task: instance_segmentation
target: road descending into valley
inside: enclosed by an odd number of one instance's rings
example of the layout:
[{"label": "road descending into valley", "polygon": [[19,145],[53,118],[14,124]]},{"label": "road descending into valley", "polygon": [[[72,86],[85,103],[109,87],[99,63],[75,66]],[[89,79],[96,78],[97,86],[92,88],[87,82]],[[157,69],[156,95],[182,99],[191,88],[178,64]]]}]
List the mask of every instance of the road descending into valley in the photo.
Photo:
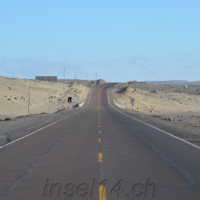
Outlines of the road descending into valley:
[{"label": "road descending into valley", "polygon": [[6,145],[0,148],[0,199],[11,200],[38,200],[61,199],[92,199],[96,200],[133,199],[185,200],[200,200],[200,148],[180,140],[153,127],[136,120],[117,111],[112,105],[113,99],[109,100],[107,95],[108,89],[113,84],[103,84],[92,89],[88,105],[78,112],[70,116],[17,141]]}]

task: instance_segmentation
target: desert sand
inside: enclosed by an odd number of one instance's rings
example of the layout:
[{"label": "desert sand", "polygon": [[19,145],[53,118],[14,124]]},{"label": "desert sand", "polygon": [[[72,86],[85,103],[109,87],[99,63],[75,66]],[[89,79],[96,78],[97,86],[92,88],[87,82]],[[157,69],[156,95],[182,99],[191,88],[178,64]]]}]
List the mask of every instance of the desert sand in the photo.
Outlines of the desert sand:
[{"label": "desert sand", "polygon": [[[16,78],[0,77],[0,119],[11,118],[23,115],[27,115],[28,113],[29,86],[30,83],[30,114],[37,114],[45,112],[46,113],[53,113],[63,108],[68,107],[68,97],[72,97],[71,107],[75,107],[78,103],[82,103],[86,98],[88,94],[91,87],[98,83],[95,81],[87,81],[87,86],[79,83],[79,80],[66,80],[65,84],[58,80],[60,82],[53,82],[33,80],[19,79]],[[50,96],[50,111],[49,108],[49,94]]]},{"label": "desert sand", "polygon": [[[193,142],[199,144],[200,138],[200,85],[170,85],[152,84],[144,82],[139,82],[133,81],[131,82],[118,84],[111,88],[110,91],[111,99],[115,99],[117,103],[126,106],[124,111],[130,114],[136,114],[136,116],[143,120],[148,118],[149,122],[154,124],[157,128],[160,125],[167,128],[165,130],[175,131],[178,136],[187,140],[193,140]],[[135,101],[133,108],[130,101],[134,97]]]},{"label": "desert sand", "polygon": [[150,113],[161,114],[159,115],[166,114],[170,114],[179,112],[180,113],[193,111],[192,112],[200,112],[200,86],[188,86],[166,85],[158,85],[146,83],[130,82],[125,84],[118,84],[116,87],[116,101],[120,104],[125,105],[127,109],[132,109],[132,105],[130,103],[130,99],[133,98],[135,99],[135,103],[133,109],[141,112],[146,114]]},{"label": "desert sand", "polygon": [[[58,120],[60,120],[77,112],[84,108],[88,105],[89,93],[90,89],[95,86],[101,84],[106,83],[102,79],[95,81],[73,80],[58,80],[58,82],[52,82],[32,80],[21,79],[4,77],[0,77],[0,145],[8,143],[27,134],[37,130]],[[30,94],[31,100],[30,111],[30,115],[28,115],[28,103],[29,83],[30,85]],[[69,96],[72,97],[72,102],[70,108],[67,101]],[[81,107],[77,107],[78,104],[83,102],[84,100],[85,104]],[[49,112],[49,91],[50,93],[50,105],[51,110]]]}]

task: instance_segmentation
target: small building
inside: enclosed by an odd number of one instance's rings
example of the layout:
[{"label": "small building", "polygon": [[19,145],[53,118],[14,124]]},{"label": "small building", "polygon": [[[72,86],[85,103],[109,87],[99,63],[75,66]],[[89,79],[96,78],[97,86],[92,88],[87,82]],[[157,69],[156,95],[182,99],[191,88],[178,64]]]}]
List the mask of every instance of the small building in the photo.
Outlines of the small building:
[{"label": "small building", "polygon": [[35,80],[46,81],[53,82],[57,82],[57,76],[35,76]]}]

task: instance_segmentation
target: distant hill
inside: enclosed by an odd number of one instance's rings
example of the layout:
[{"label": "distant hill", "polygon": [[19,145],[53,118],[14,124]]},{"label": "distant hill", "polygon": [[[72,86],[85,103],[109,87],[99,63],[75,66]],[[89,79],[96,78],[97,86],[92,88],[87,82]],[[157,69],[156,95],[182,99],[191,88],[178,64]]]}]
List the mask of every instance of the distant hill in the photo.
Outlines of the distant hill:
[{"label": "distant hill", "polygon": [[176,85],[200,85],[200,81],[195,81],[191,82],[183,80],[173,80],[171,81],[146,81],[147,83],[156,84],[161,84]]},{"label": "distant hill", "polygon": [[73,79],[64,79],[66,80],[62,79],[57,79],[57,82],[62,83],[69,84],[76,83],[74,82],[90,87],[92,87],[98,84],[100,84],[107,83],[105,81],[101,79],[97,80],[87,80],[75,79],[77,80]]}]

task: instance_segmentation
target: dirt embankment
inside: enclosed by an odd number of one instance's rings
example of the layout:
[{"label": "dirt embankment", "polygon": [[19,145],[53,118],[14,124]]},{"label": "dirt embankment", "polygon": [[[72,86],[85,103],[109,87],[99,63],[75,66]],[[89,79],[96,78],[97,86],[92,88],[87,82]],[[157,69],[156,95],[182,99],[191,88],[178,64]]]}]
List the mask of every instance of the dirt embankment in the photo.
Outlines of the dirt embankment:
[{"label": "dirt embankment", "polygon": [[[28,111],[29,89],[29,83],[30,85],[30,114],[35,114],[45,112],[49,113],[53,113],[63,108],[68,107],[68,96],[72,97],[72,107],[79,103],[83,102],[86,98],[89,92],[90,88],[86,86],[76,83],[75,81],[69,84],[65,84],[54,82],[31,80],[12,78],[0,77],[0,120],[9,117],[14,117],[22,115],[27,115]],[[49,96],[50,98],[50,112],[49,109]]]},{"label": "dirt embankment", "polygon": [[[65,84],[52,82],[32,80],[9,78],[4,77],[0,77],[0,146],[4,144],[8,143],[16,139],[29,133],[37,130],[47,125],[77,112],[82,109],[89,104],[85,103],[82,108],[76,106],[78,103],[82,103],[84,101],[88,102],[90,88],[99,84],[103,84],[105,81],[99,80],[95,82],[91,81],[87,81],[88,86],[80,84],[80,82],[76,80],[67,80]],[[28,111],[29,83],[30,85],[30,116],[27,115]],[[72,97],[72,102],[69,109],[68,102],[68,97]],[[50,112],[49,109],[49,95],[50,97]]]},{"label": "dirt embankment", "polygon": [[[118,84],[111,88],[111,98],[116,100],[117,103],[125,106],[126,107],[125,111],[129,112],[131,115],[131,112],[144,119],[144,117],[148,117],[150,121],[154,120],[153,121],[158,124],[162,124],[162,126],[171,127],[170,131],[171,130],[176,130],[176,134],[185,139],[188,140],[200,141],[200,85],[166,85],[152,84],[144,82],[139,82],[133,81],[131,82]],[[135,98],[135,103],[132,110],[132,106],[130,102],[131,98]]]}]

